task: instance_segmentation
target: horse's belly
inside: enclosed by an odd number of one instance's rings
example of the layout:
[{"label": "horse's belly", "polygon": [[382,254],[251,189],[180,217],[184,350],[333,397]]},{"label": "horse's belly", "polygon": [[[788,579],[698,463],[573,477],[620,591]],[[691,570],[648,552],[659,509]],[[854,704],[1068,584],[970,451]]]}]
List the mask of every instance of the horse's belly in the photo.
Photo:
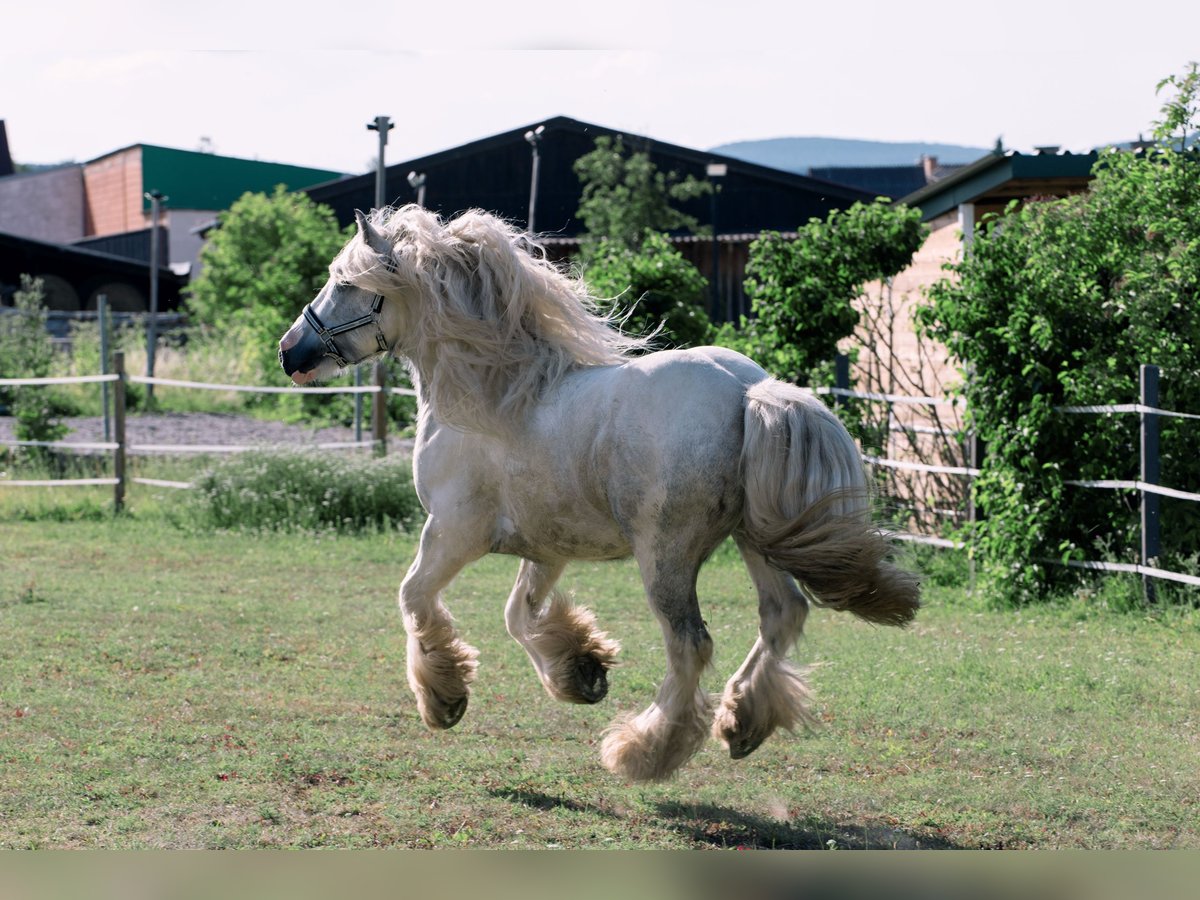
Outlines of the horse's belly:
[{"label": "horse's belly", "polygon": [[573,560],[613,560],[628,557],[631,553],[631,546],[614,521],[595,516],[576,517],[569,521],[550,516],[542,521],[516,522],[506,517],[501,519],[492,552],[515,555],[537,562],[547,562]]}]

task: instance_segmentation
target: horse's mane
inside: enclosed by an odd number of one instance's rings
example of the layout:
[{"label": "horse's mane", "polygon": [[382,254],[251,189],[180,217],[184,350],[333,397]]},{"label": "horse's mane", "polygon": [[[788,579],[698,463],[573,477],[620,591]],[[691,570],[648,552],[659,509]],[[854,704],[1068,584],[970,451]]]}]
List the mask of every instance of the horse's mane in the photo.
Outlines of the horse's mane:
[{"label": "horse's mane", "polygon": [[332,277],[386,297],[401,310],[401,336],[394,351],[412,361],[436,419],[472,431],[503,432],[522,419],[530,406],[575,367],[614,365],[647,346],[644,339],[622,334],[613,315],[603,312],[582,281],[547,260],[544,249],[522,231],[486,212],[472,209],[447,222],[419,206],[373,210],[367,221],[391,249],[390,265],[385,265],[379,247],[372,246],[360,230],[329,267]]}]

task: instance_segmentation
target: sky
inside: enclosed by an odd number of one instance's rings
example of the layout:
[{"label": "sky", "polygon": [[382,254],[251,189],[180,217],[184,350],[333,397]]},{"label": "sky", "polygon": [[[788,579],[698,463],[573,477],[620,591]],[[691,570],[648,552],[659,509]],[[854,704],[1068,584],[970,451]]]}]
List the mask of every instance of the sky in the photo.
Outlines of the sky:
[{"label": "sky", "polygon": [[1200,1],[1160,0],[1152,4],[1010,0],[1003,3],[846,0],[814,4],[800,0],[560,0],[413,2],[402,0],[206,0],[198,5],[159,0],[17,0],[3,15],[0,106],[16,163],[83,162],[138,142],[355,173],[373,170],[378,144],[365,125],[381,114],[392,118],[386,161],[395,163],[561,115],[702,150],[738,140],[804,136],[935,142],[1024,150],[1050,144],[1077,151],[1150,132],[1163,104],[1156,84],[1200,58]]}]

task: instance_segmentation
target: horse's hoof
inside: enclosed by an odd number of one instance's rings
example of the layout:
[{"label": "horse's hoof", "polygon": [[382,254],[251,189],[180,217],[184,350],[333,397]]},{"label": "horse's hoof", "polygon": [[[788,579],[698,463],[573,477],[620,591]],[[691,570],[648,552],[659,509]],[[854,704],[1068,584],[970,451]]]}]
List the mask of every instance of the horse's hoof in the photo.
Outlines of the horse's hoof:
[{"label": "horse's hoof", "polygon": [[715,735],[727,745],[731,760],[739,760],[746,758],[761,746],[775,729],[760,729],[742,732],[729,729],[722,729]]},{"label": "horse's hoof", "polygon": [[467,712],[467,698],[471,695],[465,694],[453,703],[448,703],[438,723],[439,726],[445,728],[451,728],[458,724],[458,720],[462,719],[463,714]]},{"label": "horse's hoof", "polygon": [[584,703],[593,704],[603,700],[608,692],[608,686],[606,668],[596,656],[590,655],[578,657],[576,661],[576,683],[579,697]]}]

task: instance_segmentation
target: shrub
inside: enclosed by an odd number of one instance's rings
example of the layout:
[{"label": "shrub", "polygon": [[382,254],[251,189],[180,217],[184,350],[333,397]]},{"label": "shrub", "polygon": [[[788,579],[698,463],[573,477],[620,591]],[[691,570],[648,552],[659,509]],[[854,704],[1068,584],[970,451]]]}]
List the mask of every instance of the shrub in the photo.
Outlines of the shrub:
[{"label": "shrub", "polygon": [[[1079,418],[1054,412],[1055,406],[1129,403],[1138,397],[1138,364],[1157,364],[1163,368],[1161,406],[1186,412],[1200,411],[1200,152],[1177,150],[1172,129],[1190,130],[1197,122],[1200,79],[1194,66],[1186,78],[1166,81],[1180,90],[1157,134],[1158,144],[1146,153],[1105,152],[1098,161],[1090,190],[1078,196],[1011,206],[1004,216],[984,222],[964,260],[953,268],[958,278],[937,284],[919,319],[972,373],[965,386],[971,422],[988,447],[974,492],[985,517],[976,536],[985,586],[996,599],[1017,603],[1042,598],[1049,589],[1076,578],[1069,570],[1043,564],[1044,559],[1092,557],[1097,543],[1125,549],[1129,561],[1139,528],[1136,495],[1070,487],[1065,481],[1137,478],[1137,419],[1131,416]],[[1161,419],[1162,481],[1186,489],[1200,482],[1200,438],[1192,421]],[[1166,558],[1180,560],[1200,545],[1200,516],[1194,504],[1163,500],[1162,525]]]},{"label": "shrub", "polygon": [[235,530],[306,531],[353,533],[396,528],[407,529],[422,516],[412,479],[410,458],[395,455],[379,459],[339,456],[326,452],[267,449],[238,454],[217,464],[200,475],[189,498],[187,521],[198,527]]},{"label": "shrub", "polygon": [[[46,328],[43,287],[41,281],[22,274],[20,289],[14,294],[14,310],[0,317],[0,377],[19,378],[37,378],[50,376],[55,360],[56,352]],[[9,410],[16,419],[14,434],[18,440],[51,442],[59,440],[67,433],[68,428],[59,421],[59,417],[74,413],[74,407],[47,387],[18,386],[0,389],[0,406]],[[26,454],[36,459],[49,459],[50,455],[46,448],[26,448]]]},{"label": "shrub", "polygon": [[866,282],[889,278],[907,266],[924,237],[919,210],[893,206],[883,200],[870,204],[856,203],[847,210],[833,210],[825,220],[813,219],[799,229],[793,241],[771,232],[752,242],[746,272],[746,290],[751,302],[751,319],[743,319],[739,328],[724,327],[717,341],[752,357],[779,379],[807,385],[814,370],[834,359],[838,342],[852,334],[860,316],[853,304]]},{"label": "shrub", "polygon": [[671,245],[664,235],[647,231],[639,250],[631,250],[616,242],[605,240],[598,243],[589,255],[584,277],[593,293],[601,297],[612,298],[626,311],[623,327],[629,333],[646,335],[662,327],[655,342],[659,346],[691,346],[706,344],[712,335],[712,325],[704,307],[708,291],[708,280]]}]

